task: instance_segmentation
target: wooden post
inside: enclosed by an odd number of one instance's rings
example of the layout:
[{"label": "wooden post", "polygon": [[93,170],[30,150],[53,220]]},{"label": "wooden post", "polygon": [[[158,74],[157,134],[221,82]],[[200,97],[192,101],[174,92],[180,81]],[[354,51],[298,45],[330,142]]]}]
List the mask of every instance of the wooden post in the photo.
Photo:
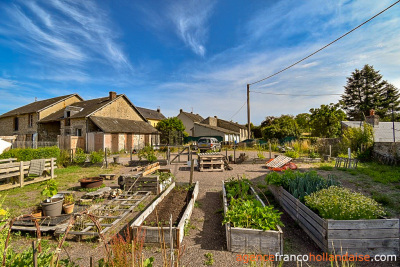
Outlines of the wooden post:
[{"label": "wooden post", "polygon": [[331,151],[331,145],[329,145],[329,156],[331,157],[332,156]]},{"label": "wooden post", "polygon": [[226,148],[226,157],[228,160],[228,155],[227,154],[228,148]]},{"label": "wooden post", "polygon": [[90,260],[90,267],[94,267],[93,261],[93,257],[91,255]]},{"label": "wooden post", "polygon": [[348,166],[346,167],[351,168],[351,148],[348,148]]},{"label": "wooden post", "polygon": [[104,149],[104,154],[105,158],[106,168],[108,168],[108,164],[107,153],[107,148]]},{"label": "wooden post", "polygon": [[191,159],[190,174],[190,179],[189,184],[192,185],[194,170],[194,159]]},{"label": "wooden post", "polygon": [[54,158],[51,158],[51,169],[50,171],[51,179],[55,178],[54,177]]},{"label": "wooden post", "polygon": [[20,187],[23,187],[24,185],[24,171],[23,160],[22,162],[21,160],[19,169],[20,173],[19,180],[20,184]]},{"label": "wooden post", "polygon": [[168,145],[167,150],[167,165],[170,165],[170,148]]},{"label": "wooden post", "polygon": [[269,157],[271,160],[272,156],[272,149],[271,142],[269,142]]},{"label": "wooden post", "polygon": [[[172,214],[170,214],[170,258],[171,266],[173,266],[174,256],[173,242],[172,227]],[[178,239],[177,242],[179,242]]]},{"label": "wooden post", "polygon": [[236,163],[236,147],[234,144],[233,148],[234,146],[234,158],[233,161],[235,165]]},{"label": "wooden post", "polygon": [[33,257],[33,267],[38,267],[37,256],[37,251],[35,241],[32,241]]},{"label": "wooden post", "polygon": [[133,153],[133,149],[131,149],[130,154],[130,160],[132,163]]}]

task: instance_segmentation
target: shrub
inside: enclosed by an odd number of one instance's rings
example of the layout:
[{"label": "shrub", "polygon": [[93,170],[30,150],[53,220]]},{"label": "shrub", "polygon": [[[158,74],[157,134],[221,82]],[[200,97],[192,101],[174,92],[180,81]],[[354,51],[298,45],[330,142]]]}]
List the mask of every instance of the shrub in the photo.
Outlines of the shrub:
[{"label": "shrub", "polygon": [[322,189],[327,188],[333,185],[340,185],[339,181],[338,183],[331,175],[326,181],[322,176],[318,175],[316,171],[312,171],[303,173],[297,171],[295,172],[288,170],[282,175],[275,173],[268,174],[265,181],[269,184],[273,184],[279,186],[281,186],[285,189],[292,195],[297,198],[304,203],[304,197]]},{"label": "shrub", "polygon": [[78,164],[83,164],[86,160],[87,156],[84,152],[83,149],[79,148],[77,148],[75,154],[74,158],[74,162]]},{"label": "shrub", "polygon": [[97,151],[99,152],[94,151],[90,153],[89,158],[89,159],[92,164],[99,163],[103,162],[104,154],[102,150]]},{"label": "shrub", "polygon": [[56,146],[52,146],[54,147],[46,147],[34,149],[30,148],[23,148],[25,149],[20,148],[12,149],[5,152],[0,155],[0,159],[15,158],[19,161],[29,161],[33,159],[54,158],[58,158],[60,155],[60,149]]},{"label": "shrub", "polygon": [[297,158],[299,157],[299,153],[298,152],[293,150],[293,151],[291,150],[289,150],[285,152],[285,156],[292,158]]},{"label": "shrub", "polygon": [[69,167],[67,166],[71,165],[71,157],[69,151],[65,150],[61,150],[60,153],[59,157],[57,159],[57,165],[61,167]]},{"label": "shrub", "polygon": [[316,158],[319,158],[320,156],[317,152],[311,151],[310,151],[308,155],[309,158],[314,158],[312,159]]},{"label": "shrub", "polygon": [[[8,223],[7,220],[8,219],[10,215],[8,211],[2,208],[2,205],[5,199],[5,196],[1,198],[0,203],[0,228],[4,226],[4,225]],[[0,257],[0,262],[2,262],[3,258],[3,254],[2,252],[4,251],[6,239],[8,234],[8,230],[10,230],[6,227],[0,231],[0,252],[1,250]]]},{"label": "shrub", "polygon": [[157,161],[157,157],[155,156],[155,152],[153,148],[150,146],[146,146],[138,152],[139,161],[140,159],[141,161],[144,157],[150,163]]},{"label": "shrub", "polygon": [[348,189],[335,186],[333,186],[326,189],[323,189],[310,195],[305,197],[305,204],[312,209],[318,212],[320,216],[326,219],[345,220],[368,219],[375,219],[385,215],[384,208],[374,200],[359,193],[353,192]]}]

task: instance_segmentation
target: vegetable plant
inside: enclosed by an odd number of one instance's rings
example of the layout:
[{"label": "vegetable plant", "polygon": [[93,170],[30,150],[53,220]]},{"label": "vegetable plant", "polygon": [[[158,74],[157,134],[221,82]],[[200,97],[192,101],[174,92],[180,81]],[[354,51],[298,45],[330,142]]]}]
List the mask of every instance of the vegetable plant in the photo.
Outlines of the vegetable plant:
[{"label": "vegetable plant", "polygon": [[44,188],[41,192],[41,195],[46,197],[49,198],[57,194],[58,192],[58,184],[56,180],[54,179],[48,179],[46,183]]},{"label": "vegetable plant", "polygon": [[305,197],[305,204],[312,209],[318,212],[320,216],[326,219],[345,220],[368,219],[376,219],[385,215],[385,212],[382,206],[374,200],[360,193],[353,192],[348,189],[335,186],[332,186],[326,189],[323,189],[310,195]]}]

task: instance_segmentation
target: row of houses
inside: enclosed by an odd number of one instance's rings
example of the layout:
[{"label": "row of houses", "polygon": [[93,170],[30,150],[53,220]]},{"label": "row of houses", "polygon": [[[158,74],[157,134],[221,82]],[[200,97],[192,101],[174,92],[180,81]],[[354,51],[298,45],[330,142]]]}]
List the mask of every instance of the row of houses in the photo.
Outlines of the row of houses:
[{"label": "row of houses", "polygon": [[0,136],[12,138],[14,142],[39,142],[56,143],[63,149],[72,149],[81,148],[87,151],[97,151],[107,148],[113,152],[135,149],[148,145],[159,143],[159,132],[153,127],[161,120],[165,118],[158,109],[157,111],[137,107],[130,101],[126,95],[110,91],[107,97],[85,100],[77,94],[72,94],[34,102],[0,115]]},{"label": "row of houses", "polygon": [[[110,91],[108,96],[89,100],[85,100],[77,94],[66,95],[34,102],[0,115],[0,137],[11,141],[15,144],[21,143],[25,146],[33,147],[37,144],[45,143],[58,145],[61,149],[72,149],[81,148],[88,152],[108,149],[114,152],[125,150],[139,149],[146,145],[156,145],[160,143],[160,134],[155,128],[158,122],[166,118],[159,109],[153,110],[135,106],[126,95]],[[185,112],[181,109],[177,117],[181,119],[189,136],[195,137],[208,136],[215,136],[226,142],[239,142],[247,138],[247,131],[246,126],[214,117],[204,118],[197,114]]]}]

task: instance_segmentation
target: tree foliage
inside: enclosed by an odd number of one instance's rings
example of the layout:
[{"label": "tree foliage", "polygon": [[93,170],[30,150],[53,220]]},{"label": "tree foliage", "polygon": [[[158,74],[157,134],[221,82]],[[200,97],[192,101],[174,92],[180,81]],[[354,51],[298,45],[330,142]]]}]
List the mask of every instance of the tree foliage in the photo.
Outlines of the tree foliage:
[{"label": "tree foliage", "polygon": [[280,139],[291,136],[296,137],[300,136],[299,128],[296,121],[292,115],[282,115],[279,117],[267,117],[266,120],[261,124],[266,126],[262,129],[263,138],[266,139],[270,139],[275,138]]},{"label": "tree foliage", "polygon": [[347,148],[351,148],[351,150],[355,152],[358,156],[362,154],[362,152],[372,149],[374,142],[374,131],[372,125],[368,124],[369,123],[364,122],[362,127],[349,127],[344,130],[341,143],[343,153],[347,151]]},{"label": "tree foliage", "polygon": [[319,108],[314,108],[310,109],[311,116],[310,117],[310,122],[312,130],[312,136],[318,137],[333,138],[340,136],[341,128],[341,122],[346,118],[346,114],[339,108],[339,104],[334,104],[332,103],[328,105],[323,105]]},{"label": "tree foliage", "polygon": [[176,117],[171,117],[173,118],[168,118],[160,121],[156,126],[156,128],[161,134],[161,143],[169,143],[169,137],[171,134],[175,134],[176,132],[180,132],[184,133],[185,127],[180,119]]},{"label": "tree foliage", "polygon": [[311,115],[308,113],[301,113],[297,115],[296,115],[295,119],[301,133],[309,133],[311,130],[310,122],[311,118]]},{"label": "tree foliage", "polygon": [[347,83],[344,87],[345,91],[340,102],[348,117],[352,120],[363,120],[368,115],[370,110],[374,109],[377,115],[378,115],[382,118],[386,117],[391,109],[390,105],[394,105],[394,109],[398,110],[399,102],[399,92],[397,88],[382,79],[382,75],[378,71],[374,70],[373,66],[366,65],[360,70],[356,69],[351,76],[347,78]]}]

